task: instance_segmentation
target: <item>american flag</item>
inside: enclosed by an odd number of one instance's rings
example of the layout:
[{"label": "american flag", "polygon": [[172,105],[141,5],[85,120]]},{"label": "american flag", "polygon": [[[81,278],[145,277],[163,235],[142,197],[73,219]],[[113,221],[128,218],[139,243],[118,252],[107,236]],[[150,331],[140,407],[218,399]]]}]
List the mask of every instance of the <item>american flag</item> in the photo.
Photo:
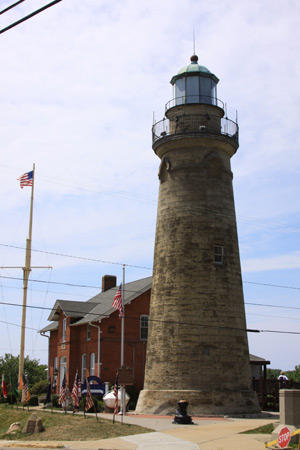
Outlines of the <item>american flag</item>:
[{"label": "american flag", "polygon": [[27,402],[31,399],[28,387],[27,380],[24,374],[22,377],[23,381],[22,392],[22,400],[23,402]]},{"label": "american flag", "polygon": [[86,399],[85,410],[87,411],[93,407],[94,405],[94,403],[92,397],[88,380],[86,380],[87,388],[87,395]]},{"label": "american flag", "polygon": [[116,293],[112,306],[114,309],[119,310],[119,318],[121,318],[124,314],[124,312],[122,302],[122,284],[120,284],[120,286]]},{"label": "american flag", "polygon": [[73,387],[71,394],[71,395],[73,402],[74,407],[78,408],[79,406],[79,385],[80,381],[78,376],[78,372],[77,371],[75,377]]},{"label": "american flag", "polygon": [[32,186],[33,180],[33,170],[22,175],[17,179],[20,180],[20,187],[23,188],[25,186]]},{"label": "american flag", "polygon": [[118,414],[118,388],[119,390],[118,381],[118,374],[117,372],[116,379],[114,389],[115,400],[114,413],[114,414]]},{"label": "american flag", "polygon": [[60,391],[59,400],[59,404],[61,404],[65,402],[66,400],[66,375],[64,372],[64,375]]},{"label": "american flag", "polygon": [[7,388],[4,378],[4,374],[2,374],[2,393],[4,398],[7,399]]}]

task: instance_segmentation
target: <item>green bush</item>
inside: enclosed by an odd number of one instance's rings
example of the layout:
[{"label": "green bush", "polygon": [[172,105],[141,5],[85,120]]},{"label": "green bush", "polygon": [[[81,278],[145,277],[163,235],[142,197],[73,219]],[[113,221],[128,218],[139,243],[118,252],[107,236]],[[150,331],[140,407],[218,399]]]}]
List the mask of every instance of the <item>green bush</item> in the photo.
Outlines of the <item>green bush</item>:
[{"label": "green bush", "polygon": [[53,408],[54,407],[59,407],[61,406],[58,401],[59,399],[59,395],[55,394],[52,397]]},{"label": "green bush", "polygon": [[4,402],[7,402],[9,404],[13,404],[17,402],[17,400],[16,395],[10,392],[8,392],[7,396],[8,394],[6,401],[4,398]]},{"label": "green bush", "polygon": [[38,400],[38,396],[31,396],[31,397],[27,403],[30,406],[38,406],[39,404]]},{"label": "green bush", "polygon": [[[94,403],[94,406],[93,406],[87,411],[85,412],[91,413],[95,412],[95,409],[96,409],[97,412],[104,410],[104,409],[103,402],[100,402],[100,407],[103,408],[103,409],[99,409],[99,403],[97,398],[93,396],[92,398]],[[81,397],[79,409],[82,410],[86,409],[85,408],[86,400],[86,396],[82,398]],[[95,408],[93,407],[95,406]]]},{"label": "green bush", "polygon": [[31,394],[36,395],[47,393],[48,385],[49,383],[47,379],[43,380],[41,380],[35,383],[30,390]]}]

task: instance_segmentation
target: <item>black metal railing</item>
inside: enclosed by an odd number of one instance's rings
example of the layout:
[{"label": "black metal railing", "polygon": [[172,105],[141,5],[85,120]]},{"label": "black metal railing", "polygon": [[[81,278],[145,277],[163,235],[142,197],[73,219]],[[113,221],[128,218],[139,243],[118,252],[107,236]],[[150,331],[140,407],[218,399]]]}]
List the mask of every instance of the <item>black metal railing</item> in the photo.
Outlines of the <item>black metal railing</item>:
[{"label": "black metal railing", "polygon": [[166,111],[174,107],[186,104],[206,104],[210,105],[217,106],[224,110],[224,103],[220,100],[215,97],[208,96],[202,95],[185,95],[187,96],[176,97],[171,100],[165,105],[165,109]]},{"label": "black metal railing", "polygon": [[152,142],[154,143],[158,140],[169,136],[181,134],[218,134],[230,137],[238,142],[238,124],[235,122],[227,118],[205,114],[202,115],[198,114],[196,115],[182,115],[170,120],[166,118],[154,124],[152,128]]}]

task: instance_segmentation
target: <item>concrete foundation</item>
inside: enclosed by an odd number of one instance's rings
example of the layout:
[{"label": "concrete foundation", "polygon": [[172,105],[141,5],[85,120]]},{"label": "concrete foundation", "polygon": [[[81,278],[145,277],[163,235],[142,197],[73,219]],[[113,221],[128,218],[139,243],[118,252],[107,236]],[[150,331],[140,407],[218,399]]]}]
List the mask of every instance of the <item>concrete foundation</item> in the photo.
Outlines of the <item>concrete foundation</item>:
[{"label": "concrete foundation", "polygon": [[139,401],[136,410],[137,413],[168,415],[174,415],[176,411],[177,403],[174,399],[180,400],[183,399],[189,402],[188,412],[190,416],[213,415],[226,415],[255,414],[258,412],[256,395],[252,390],[238,391],[210,391],[188,390],[161,390],[157,391],[149,390],[143,390],[140,394]]}]

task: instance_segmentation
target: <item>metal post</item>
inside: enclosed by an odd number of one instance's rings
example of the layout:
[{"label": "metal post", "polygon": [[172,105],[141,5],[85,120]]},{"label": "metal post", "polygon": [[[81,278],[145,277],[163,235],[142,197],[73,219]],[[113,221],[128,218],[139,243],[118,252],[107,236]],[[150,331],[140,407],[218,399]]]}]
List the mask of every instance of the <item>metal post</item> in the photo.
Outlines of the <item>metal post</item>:
[{"label": "metal post", "polygon": [[[123,265],[123,273],[122,294],[122,306],[123,314],[121,318],[122,322],[121,323],[121,368],[123,368],[124,364],[124,334],[125,306],[125,302],[124,304],[125,296],[125,265]],[[121,410],[123,417],[126,413],[126,409],[125,392],[125,388],[122,384],[121,387]]]}]

